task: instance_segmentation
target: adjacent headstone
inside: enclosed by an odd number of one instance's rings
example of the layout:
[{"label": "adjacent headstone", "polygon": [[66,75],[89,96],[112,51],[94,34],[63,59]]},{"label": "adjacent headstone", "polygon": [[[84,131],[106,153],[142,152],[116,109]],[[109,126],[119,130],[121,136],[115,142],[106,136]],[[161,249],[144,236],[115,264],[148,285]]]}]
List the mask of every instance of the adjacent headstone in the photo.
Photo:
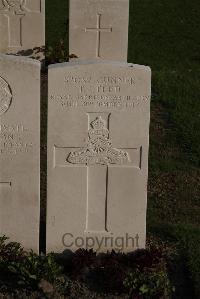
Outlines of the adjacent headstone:
[{"label": "adjacent headstone", "polygon": [[150,106],[151,72],[149,67],[116,62],[102,61],[80,61],[54,65],[49,67],[49,90],[48,145],[48,189],[47,212],[47,252],[54,251],[58,252],[68,249],[75,250],[80,247],[93,248],[98,251],[119,250],[126,252],[145,247],[148,161],[149,124],[150,118]]},{"label": "adjacent headstone", "polygon": [[0,53],[11,53],[16,54],[23,50],[27,51],[36,47],[43,47],[45,44],[45,0],[0,0]]},{"label": "adjacent headstone", "polygon": [[129,0],[70,0],[70,21],[69,44],[69,54],[75,54],[78,58],[85,59],[98,58],[110,60],[127,61],[128,35],[129,9]]},{"label": "adjacent headstone", "polygon": [[39,225],[40,203],[39,197],[40,193],[40,62],[31,59],[13,56],[0,55],[0,235],[4,234],[14,241],[20,242],[26,249],[32,249],[37,252],[39,249]]}]

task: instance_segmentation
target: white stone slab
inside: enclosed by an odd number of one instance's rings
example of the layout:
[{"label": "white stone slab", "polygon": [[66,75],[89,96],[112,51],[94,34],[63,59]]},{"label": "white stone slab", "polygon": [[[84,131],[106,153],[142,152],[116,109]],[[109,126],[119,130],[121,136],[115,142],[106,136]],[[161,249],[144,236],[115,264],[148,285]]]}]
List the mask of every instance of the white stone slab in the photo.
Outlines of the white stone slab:
[{"label": "white stone slab", "polygon": [[71,0],[70,3],[69,49],[69,53],[85,59],[97,58],[120,61],[127,61],[128,35],[129,11],[129,0]]},{"label": "white stone slab", "polygon": [[11,53],[15,54],[22,50],[27,50],[32,49],[35,47],[41,47],[45,45],[45,0],[0,0],[0,53]]},{"label": "white stone slab", "polygon": [[5,234],[13,241],[19,242],[27,249],[32,249],[38,253],[39,248],[39,219],[40,203],[39,199],[40,193],[40,62],[31,59],[13,56],[0,55],[0,235]]},{"label": "white stone slab", "polygon": [[[54,251],[58,252],[68,249],[75,250],[81,247],[87,247],[86,241],[97,251],[116,250],[121,249],[126,252],[145,247],[148,161],[148,151],[150,108],[151,71],[148,67],[123,63],[103,61],[74,61],[69,63],[53,65],[49,69],[48,159],[48,187],[47,210],[47,252]],[[118,246],[123,239],[124,246]],[[98,242],[102,243],[100,247]]]}]

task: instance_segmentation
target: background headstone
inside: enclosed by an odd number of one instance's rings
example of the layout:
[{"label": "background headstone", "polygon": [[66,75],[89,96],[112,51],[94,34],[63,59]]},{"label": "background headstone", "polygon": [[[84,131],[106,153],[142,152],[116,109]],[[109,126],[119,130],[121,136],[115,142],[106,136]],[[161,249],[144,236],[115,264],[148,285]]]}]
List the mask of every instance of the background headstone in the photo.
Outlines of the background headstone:
[{"label": "background headstone", "polygon": [[[61,251],[70,245],[68,249],[76,250],[79,246],[85,248],[88,237],[93,248],[101,251],[115,249],[121,249],[126,252],[145,247],[148,161],[149,122],[150,116],[151,71],[148,67],[123,63],[98,61],[76,61],[68,63],[54,65],[49,68],[48,139],[48,190],[47,213],[47,251]],[[103,242],[100,249],[96,241],[96,237],[101,242],[107,238],[107,245]],[[118,247],[120,240],[123,240],[123,248]],[[110,244],[113,239],[113,246]]]},{"label": "background headstone", "polygon": [[74,54],[80,58],[86,59],[97,58],[120,61],[127,61],[128,37],[129,7],[129,0],[70,0],[70,12],[69,53]]},{"label": "background headstone", "polygon": [[9,237],[13,241],[19,242],[27,249],[39,250],[39,225],[40,203],[39,197],[40,195],[40,62],[27,58],[18,57],[9,55],[0,55],[0,235],[4,234]]},{"label": "background headstone", "polygon": [[11,53],[16,54],[23,50],[25,51],[30,50],[36,47],[43,47],[45,44],[45,0],[0,0],[0,53]]}]

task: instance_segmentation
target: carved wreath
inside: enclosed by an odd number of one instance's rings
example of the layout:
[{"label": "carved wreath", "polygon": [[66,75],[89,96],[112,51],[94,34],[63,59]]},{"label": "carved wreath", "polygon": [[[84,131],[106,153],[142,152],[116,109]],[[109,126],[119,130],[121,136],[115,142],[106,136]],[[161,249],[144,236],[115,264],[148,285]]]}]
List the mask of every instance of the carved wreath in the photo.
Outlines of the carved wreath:
[{"label": "carved wreath", "polygon": [[0,115],[4,114],[9,108],[11,104],[12,99],[12,95],[11,90],[7,82],[1,77],[0,78]]},{"label": "carved wreath", "polygon": [[24,7],[26,3],[26,0],[2,0],[3,6],[4,4],[5,9],[12,9],[16,12],[20,12],[24,10]]}]

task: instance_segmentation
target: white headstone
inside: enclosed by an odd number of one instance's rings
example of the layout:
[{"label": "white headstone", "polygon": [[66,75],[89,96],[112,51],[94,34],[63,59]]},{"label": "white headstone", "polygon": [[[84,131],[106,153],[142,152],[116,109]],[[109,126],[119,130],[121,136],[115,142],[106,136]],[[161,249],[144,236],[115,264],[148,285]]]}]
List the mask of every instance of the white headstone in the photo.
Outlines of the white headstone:
[{"label": "white headstone", "polygon": [[22,50],[28,50],[32,49],[36,47],[41,47],[45,45],[45,0],[0,0],[0,53],[17,53]]},{"label": "white headstone", "polygon": [[81,247],[91,247],[99,251],[116,250],[120,249],[126,252],[145,247],[148,161],[149,124],[150,118],[150,106],[151,72],[148,67],[124,63],[103,61],[76,61],[68,63],[53,65],[49,69],[48,161],[48,190],[47,213],[47,252],[54,251],[58,252],[68,249],[75,250]]},{"label": "white headstone", "polygon": [[40,62],[31,59],[13,56],[0,55],[0,235],[4,234],[9,237],[13,241],[19,242],[27,249],[39,250],[39,222],[40,202],[39,198],[40,192]]},{"label": "white headstone", "polygon": [[129,0],[70,0],[70,15],[69,48],[69,54],[75,54],[78,58],[85,59],[98,58],[110,60],[127,61],[128,37],[129,7]]}]

